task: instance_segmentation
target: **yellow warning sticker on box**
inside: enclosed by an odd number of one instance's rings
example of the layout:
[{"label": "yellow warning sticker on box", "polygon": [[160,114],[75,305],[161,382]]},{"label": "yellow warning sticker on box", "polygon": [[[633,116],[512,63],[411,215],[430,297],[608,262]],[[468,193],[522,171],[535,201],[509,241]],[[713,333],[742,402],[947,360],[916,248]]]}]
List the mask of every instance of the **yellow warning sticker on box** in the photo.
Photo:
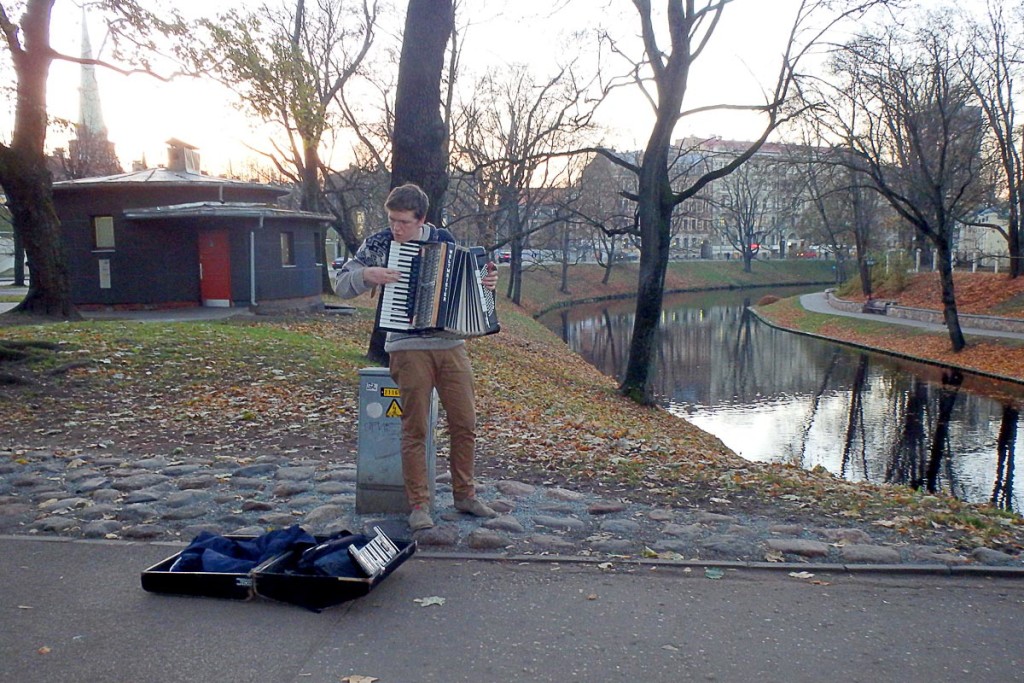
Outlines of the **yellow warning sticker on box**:
[{"label": "yellow warning sticker on box", "polygon": [[402,410],[400,405],[397,400],[392,400],[385,413],[386,417],[402,417]]},{"label": "yellow warning sticker on box", "polygon": [[383,387],[381,390],[382,397],[399,397],[400,393],[399,389],[395,387]]}]

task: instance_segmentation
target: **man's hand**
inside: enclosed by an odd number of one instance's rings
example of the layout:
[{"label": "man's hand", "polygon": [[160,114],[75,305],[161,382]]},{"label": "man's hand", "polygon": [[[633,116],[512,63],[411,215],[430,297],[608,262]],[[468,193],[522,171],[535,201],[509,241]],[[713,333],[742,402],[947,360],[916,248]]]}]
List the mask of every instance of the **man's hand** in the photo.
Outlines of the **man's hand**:
[{"label": "man's hand", "polygon": [[488,262],[486,265],[487,272],[482,276],[481,281],[482,285],[489,290],[494,291],[496,288],[498,281],[498,273],[496,265],[492,262]]},{"label": "man's hand", "polygon": [[363,276],[364,282],[373,285],[383,285],[398,282],[401,276],[401,272],[397,270],[383,267],[368,267],[363,270]]}]

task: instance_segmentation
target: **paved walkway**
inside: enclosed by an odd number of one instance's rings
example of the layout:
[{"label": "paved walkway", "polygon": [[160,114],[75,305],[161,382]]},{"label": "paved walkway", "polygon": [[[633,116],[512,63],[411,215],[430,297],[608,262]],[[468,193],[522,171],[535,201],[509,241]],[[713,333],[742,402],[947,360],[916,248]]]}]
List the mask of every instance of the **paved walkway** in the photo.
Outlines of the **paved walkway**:
[{"label": "paved walkway", "polygon": [[237,683],[472,683],[632,681],[676,683],[680,681],[850,682],[889,681],[980,682],[1020,680],[1024,657],[1016,639],[1024,629],[1024,582],[997,578],[859,574],[806,570],[796,576],[743,569],[712,573],[686,567],[642,565],[614,560],[602,565],[541,561],[484,562],[457,556],[427,559],[417,553],[367,596],[317,613],[259,598],[245,602],[146,593],[140,586],[140,572],[177,551],[150,543],[48,541],[0,536],[0,680],[24,683],[191,683],[198,680]]},{"label": "paved walkway", "polygon": [[[107,320],[127,319],[143,322],[175,322],[195,320],[213,320],[236,316],[250,316],[254,315],[246,308],[228,307],[196,307],[132,311],[80,311],[84,319]],[[27,288],[19,288],[11,286],[0,286],[0,296],[24,296],[27,292]],[[7,301],[0,301],[0,314],[11,310],[16,307],[18,303]]]},{"label": "paved walkway", "polygon": [[148,594],[140,588],[140,571],[177,552],[198,528],[251,532],[297,522],[317,532],[382,524],[396,538],[409,536],[402,515],[359,515],[354,512],[355,464],[278,453],[244,466],[216,453],[128,460],[102,444],[85,444],[73,457],[45,450],[19,450],[11,439],[0,439],[0,535],[0,560],[0,679],[29,683],[222,680],[237,683],[328,681],[507,681],[678,680],[859,681],[913,679],[941,681],[1015,680],[1024,666],[1019,650],[1006,645],[1024,624],[1024,567],[1021,558],[983,547],[963,556],[938,546],[913,546],[885,527],[856,528],[839,522],[810,527],[729,512],[727,504],[681,510],[654,508],[550,485],[534,486],[515,481],[484,481],[481,494],[504,514],[495,520],[480,520],[453,512],[446,477],[438,478],[438,528],[417,533],[419,552],[368,596],[318,614],[260,599],[242,602]]},{"label": "paved walkway", "polygon": [[[817,313],[864,319],[887,324],[900,325],[943,332],[947,330],[944,324],[938,324],[875,314],[842,311],[830,306],[824,292],[816,292],[800,296],[800,303],[805,309]],[[1024,340],[1024,333],[1019,333],[1007,331],[998,331],[976,328],[962,327],[964,333],[970,335],[995,337]]]}]

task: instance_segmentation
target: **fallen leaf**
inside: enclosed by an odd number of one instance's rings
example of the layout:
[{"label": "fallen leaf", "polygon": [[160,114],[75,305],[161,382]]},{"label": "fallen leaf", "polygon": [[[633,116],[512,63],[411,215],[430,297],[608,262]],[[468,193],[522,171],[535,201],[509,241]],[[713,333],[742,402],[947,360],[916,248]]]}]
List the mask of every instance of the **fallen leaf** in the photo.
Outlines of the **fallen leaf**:
[{"label": "fallen leaf", "polygon": [[813,573],[804,571],[800,572],[790,572],[789,575],[790,577],[798,579],[810,579],[814,577]]},{"label": "fallen leaf", "polygon": [[705,569],[705,577],[709,579],[719,579],[723,578],[725,573],[723,569],[710,567]]},{"label": "fallen leaf", "polygon": [[359,675],[354,675],[352,676],[348,676],[340,679],[341,683],[373,683],[379,680],[378,678],[374,677]]},{"label": "fallen leaf", "polygon": [[45,655],[50,653],[51,652],[51,648],[47,646],[43,646],[39,648],[38,647],[37,653],[41,655]]},{"label": "fallen leaf", "polygon": [[610,562],[603,562],[598,564],[598,568],[605,570],[609,570],[613,568],[613,564]]},{"label": "fallen leaf", "polygon": [[432,597],[421,598],[417,598],[413,601],[421,605],[419,606],[425,607],[434,605],[439,606],[443,606],[445,602],[445,598],[436,596],[430,596]]},{"label": "fallen leaf", "polygon": [[765,554],[765,560],[768,562],[782,562],[785,560],[784,553],[778,550],[770,549]]}]

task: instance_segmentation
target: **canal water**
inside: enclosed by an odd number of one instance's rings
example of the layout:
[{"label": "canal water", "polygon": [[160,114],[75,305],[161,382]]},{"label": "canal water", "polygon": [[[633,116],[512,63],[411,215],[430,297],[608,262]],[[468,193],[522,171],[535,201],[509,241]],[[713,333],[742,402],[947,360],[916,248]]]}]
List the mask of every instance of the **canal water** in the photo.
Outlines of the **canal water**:
[{"label": "canal water", "polygon": [[[653,390],[657,400],[670,412],[717,436],[732,449],[748,460],[794,463],[809,469],[819,466],[849,480],[904,484],[928,491],[944,491],[966,501],[986,502],[1017,511],[1024,502],[1024,484],[1014,478],[1014,455],[1024,448],[1024,385],[995,381],[975,375],[863,351],[775,329],[759,321],[746,307],[766,294],[792,296],[812,290],[772,288],[666,296],[659,337]],[[625,367],[633,321],[632,299],[579,306],[548,313],[540,320],[603,373],[621,379]]]}]

